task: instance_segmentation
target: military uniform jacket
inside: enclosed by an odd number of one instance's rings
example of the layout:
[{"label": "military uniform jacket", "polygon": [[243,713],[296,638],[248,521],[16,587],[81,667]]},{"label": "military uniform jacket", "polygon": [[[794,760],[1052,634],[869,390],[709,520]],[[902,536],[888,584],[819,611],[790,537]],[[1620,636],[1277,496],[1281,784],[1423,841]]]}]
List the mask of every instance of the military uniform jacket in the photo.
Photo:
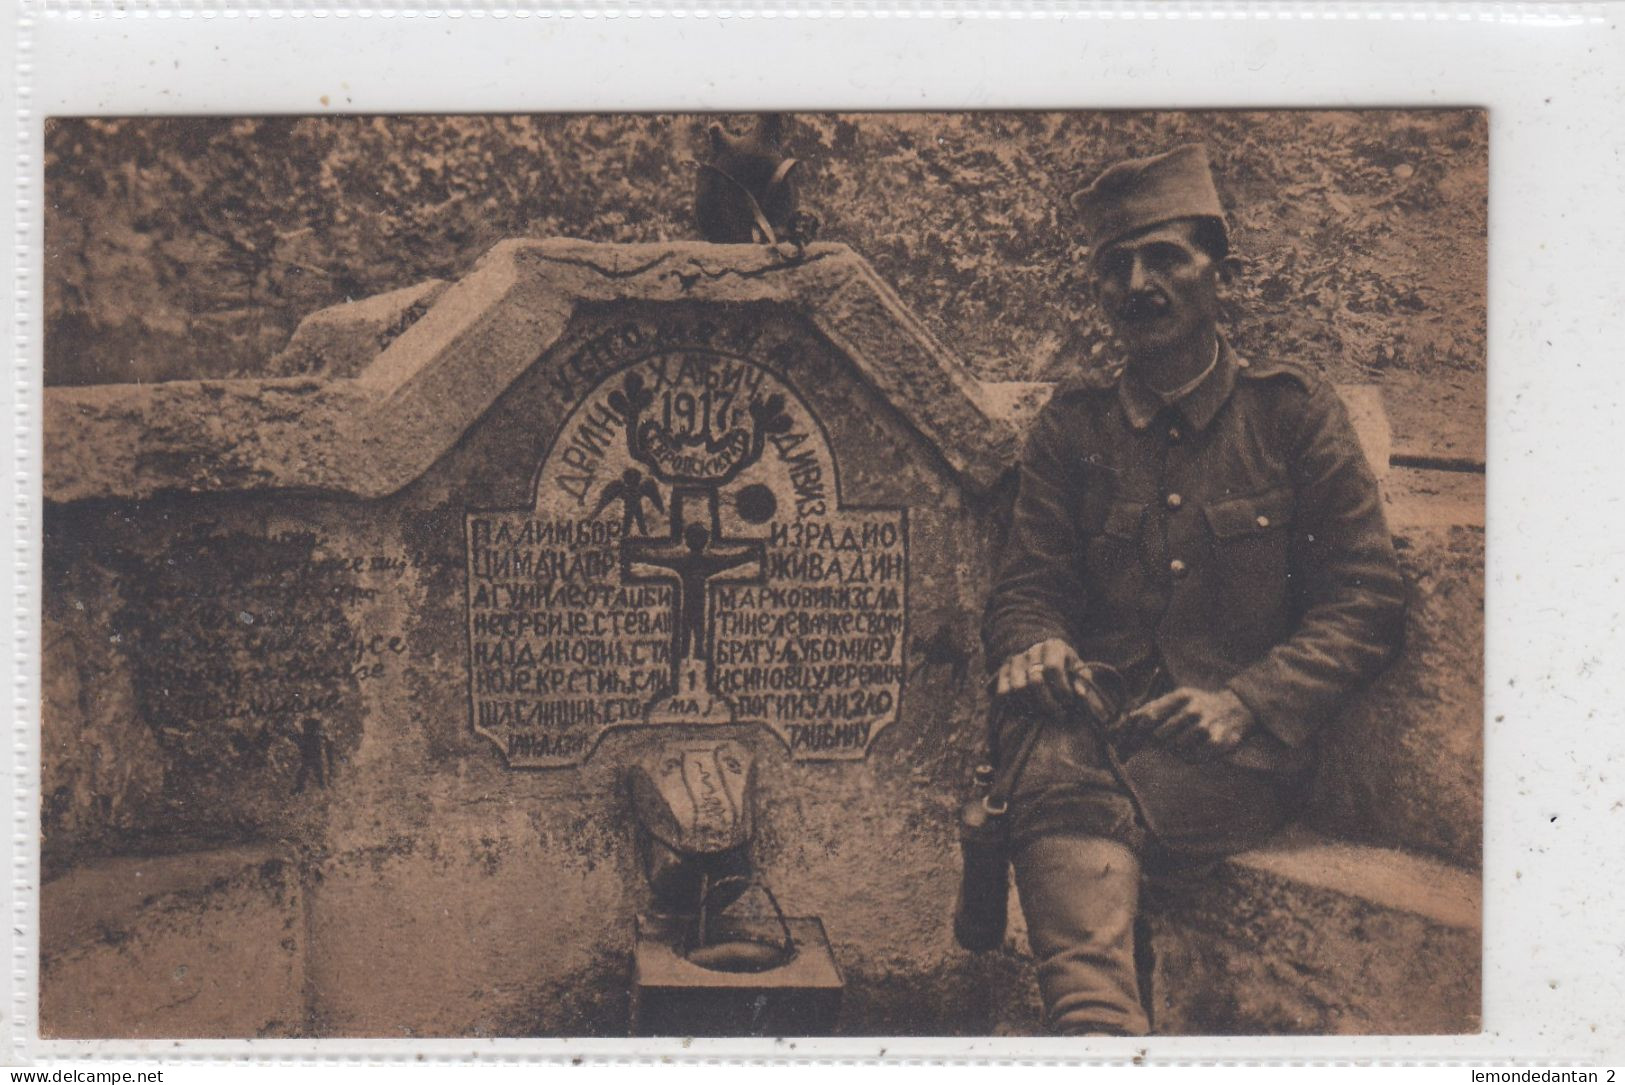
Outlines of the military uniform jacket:
[{"label": "military uniform jacket", "polygon": [[1251,709],[1263,729],[1250,753],[1263,744],[1263,768],[1304,767],[1314,734],[1351,692],[1386,664],[1401,637],[1404,608],[1403,587],[1377,487],[1340,400],[1331,386],[1294,365],[1250,363],[1221,341],[1218,363],[1200,386],[1169,407],[1129,374],[1112,381],[1093,374],[1062,385],[1036,420],[1023,455],[1011,527],[982,630],[990,667],[1052,636],[1067,640],[1083,658],[1143,672],[1156,662],[1173,685],[1230,689]]}]

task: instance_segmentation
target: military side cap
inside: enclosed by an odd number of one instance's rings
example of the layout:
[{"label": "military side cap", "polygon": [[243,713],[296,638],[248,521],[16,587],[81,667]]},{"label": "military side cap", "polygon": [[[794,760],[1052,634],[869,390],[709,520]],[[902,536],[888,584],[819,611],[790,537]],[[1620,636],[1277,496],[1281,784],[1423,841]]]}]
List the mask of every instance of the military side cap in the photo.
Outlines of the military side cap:
[{"label": "military side cap", "polygon": [[1105,170],[1090,187],[1074,195],[1070,202],[1083,221],[1086,239],[1096,253],[1126,235],[1167,221],[1195,217],[1212,217],[1224,225],[1224,213],[1210,170],[1206,149],[1201,144],[1188,144],[1156,156],[1119,162]]}]

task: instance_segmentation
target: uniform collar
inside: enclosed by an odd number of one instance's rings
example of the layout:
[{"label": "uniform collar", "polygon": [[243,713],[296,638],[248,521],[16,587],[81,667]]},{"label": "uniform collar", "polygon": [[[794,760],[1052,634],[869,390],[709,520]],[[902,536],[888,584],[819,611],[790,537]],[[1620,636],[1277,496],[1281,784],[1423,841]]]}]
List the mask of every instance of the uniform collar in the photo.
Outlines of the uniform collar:
[{"label": "uniform collar", "polygon": [[1129,370],[1125,370],[1118,382],[1118,395],[1130,424],[1136,430],[1144,429],[1160,412],[1169,407],[1180,412],[1188,424],[1198,430],[1205,429],[1229,397],[1234,387],[1238,371],[1247,367],[1249,363],[1232,349],[1222,334],[1219,338],[1219,355],[1217,363],[1202,383],[1171,405],[1167,404]]}]

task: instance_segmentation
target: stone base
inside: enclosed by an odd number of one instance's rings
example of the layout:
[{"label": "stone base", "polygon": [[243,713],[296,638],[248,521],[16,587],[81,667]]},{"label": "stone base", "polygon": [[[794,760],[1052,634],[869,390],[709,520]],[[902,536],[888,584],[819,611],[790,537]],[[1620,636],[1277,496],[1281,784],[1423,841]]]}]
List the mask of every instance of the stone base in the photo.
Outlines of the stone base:
[{"label": "stone base", "polygon": [[1297,829],[1266,849],[1240,855],[1205,875],[1153,886],[1148,901],[1155,961],[1151,990],[1157,1034],[1448,1034],[1477,1032],[1480,1023],[1482,942],[1479,880],[1467,872],[1395,850],[1330,842]]},{"label": "stone base", "polygon": [[[1155,959],[1150,989],[1157,1035],[1462,1033],[1477,1031],[1480,1013],[1480,888],[1475,874],[1396,850],[1332,842],[1295,829],[1264,849],[1239,855],[1206,873],[1153,885],[1145,901]],[[52,1038],[294,1037],[311,1031],[303,899],[294,863],[272,849],[243,848],[158,858],[103,861],[49,882],[42,892],[41,1035]],[[1007,951],[971,957],[955,951],[927,974],[851,974],[843,1006],[839,973],[773,985],[814,995],[794,1008],[795,1022],[762,1020],[755,1028],[715,1030],[645,1023],[645,1033],[805,1034],[826,1028],[840,1010],[840,1033],[1034,1034],[1040,1031],[1035,981],[1019,908],[1014,907]],[[717,1006],[769,976],[713,975]],[[580,999],[615,1000],[580,973],[564,985]],[[591,969],[624,994],[625,956]],[[545,1034],[558,1023],[514,1023],[496,1034]],[[322,1034],[381,1035],[390,1031],[350,1024]],[[797,928],[798,942],[828,948],[828,943]],[[685,990],[680,1009],[695,1010],[702,1002]],[[641,968],[646,987],[670,987]]]},{"label": "stone base", "polygon": [[161,857],[113,859],[81,867],[43,885],[41,893],[40,1033],[47,1038],[247,1038],[299,1034],[305,1027],[304,919],[297,864],[276,849],[246,847]]},{"label": "stone base", "polygon": [[[844,984],[821,923],[815,918],[787,919],[797,952],[780,966],[758,972],[724,972],[698,967],[675,949],[682,936],[680,924],[670,920],[639,915],[633,961],[632,1034],[644,1036],[825,1036],[833,1031],[839,1011]],[[781,934],[773,920],[755,920],[749,924],[752,938],[774,943]]]}]

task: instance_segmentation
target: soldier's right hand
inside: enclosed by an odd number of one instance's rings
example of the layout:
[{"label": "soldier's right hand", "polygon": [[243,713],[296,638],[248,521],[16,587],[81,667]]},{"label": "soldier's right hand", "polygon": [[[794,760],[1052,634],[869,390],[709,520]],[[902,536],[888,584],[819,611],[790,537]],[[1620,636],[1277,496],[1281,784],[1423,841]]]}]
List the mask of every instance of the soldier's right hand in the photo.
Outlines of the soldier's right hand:
[{"label": "soldier's right hand", "polygon": [[994,678],[994,694],[999,697],[1013,695],[1030,697],[1041,709],[1052,715],[1060,715],[1064,708],[1082,696],[1080,685],[1088,675],[1088,669],[1071,646],[1061,638],[1051,638],[1009,657],[1000,667]]}]

